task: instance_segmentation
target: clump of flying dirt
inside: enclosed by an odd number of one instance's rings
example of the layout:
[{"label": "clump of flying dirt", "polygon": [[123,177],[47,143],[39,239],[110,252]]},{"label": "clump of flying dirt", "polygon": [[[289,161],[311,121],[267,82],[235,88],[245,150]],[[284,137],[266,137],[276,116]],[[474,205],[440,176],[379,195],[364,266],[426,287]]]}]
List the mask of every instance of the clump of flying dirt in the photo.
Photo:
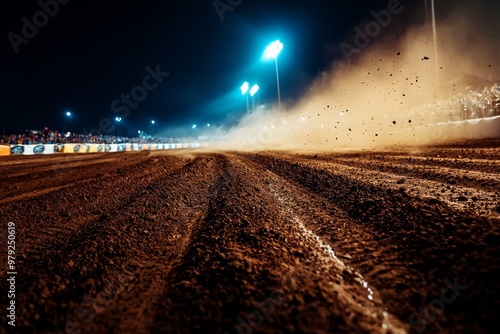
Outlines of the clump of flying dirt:
[{"label": "clump of flying dirt", "polygon": [[480,78],[475,82],[483,82],[492,86],[495,78],[500,78],[499,69],[495,60],[495,36],[482,31],[492,26],[474,23],[475,19],[462,14],[464,8],[448,16],[446,20],[438,25],[438,68],[436,65],[432,33],[427,27],[413,27],[402,40],[396,42],[375,44],[363,51],[354,64],[335,63],[330,71],[322,74],[298,103],[286,111],[279,112],[275,110],[262,114],[255,114],[243,119],[240,125],[228,134],[228,140],[219,146],[223,148],[253,150],[274,149],[320,151],[356,148],[370,149],[399,146],[432,144],[439,142],[441,138],[432,135],[431,124],[463,118],[457,105],[458,97],[470,84],[466,78]]}]

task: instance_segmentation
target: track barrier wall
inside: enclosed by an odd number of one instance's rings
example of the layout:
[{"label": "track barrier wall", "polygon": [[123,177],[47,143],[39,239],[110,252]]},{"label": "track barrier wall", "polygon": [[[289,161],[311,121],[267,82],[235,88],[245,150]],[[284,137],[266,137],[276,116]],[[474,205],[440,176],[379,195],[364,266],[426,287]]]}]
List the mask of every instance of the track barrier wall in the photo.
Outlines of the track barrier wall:
[{"label": "track barrier wall", "polygon": [[456,141],[459,140],[496,139],[500,138],[500,116],[485,118],[462,121],[452,121],[434,124],[428,126],[415,128],[411,130],[416,135],[425,138],[429,138],[431,144],[436,144]]},{"label": "track barrier wall", "polygon": [[0,156],[10,155],[10,148],[11,150],[10,146],[6,145],[0,145]]},{"label": "track barrier wall", "polygon": [[54,154],[78,154],[95,153],[118,152],[143,151],[147,150],[151,151],[156,150],[166,150],[186,148],[197,148],[208,147],[208,144],[204,143],[158,143],[138,144],[134,143],[114,144],[84,144],[66,143],[68,144],[24,145],[0,145],[0,156],[13,155],[31,155]]}]

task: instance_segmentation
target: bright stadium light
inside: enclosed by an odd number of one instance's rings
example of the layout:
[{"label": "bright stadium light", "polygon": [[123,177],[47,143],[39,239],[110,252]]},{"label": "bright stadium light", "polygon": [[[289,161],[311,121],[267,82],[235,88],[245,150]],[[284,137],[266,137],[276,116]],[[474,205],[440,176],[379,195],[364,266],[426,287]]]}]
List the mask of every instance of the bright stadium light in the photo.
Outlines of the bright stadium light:
[{"label": "bright stadium light", "polygon": [[277,83],[278,99],[279,109],[281,109],[280,88],[279,82],[278,61],[278,56],[283,49],[283,44],[278,40],[276,40],[269,45],[264,52],[264,58],[267,59],[274,59],[275,61],[276,73]]},{"label": "bright stadium light", "polygon": [[[119,131],[119,127],[117,124],[116,129],[116,135],[118,136],[122,134]],[[122,120],[122,118],[120,117],[115,117],[115,121],[118,123],[120,123]]]},{"label": "bright stadium light", "polygon": [[207,123],[207,127],[210,127],[212,125],[209,123]]},{"label": "bright stadium light", "polygon": [[250,95],[253,97],[258,91],[260,87],[256,84],[253,86],[252,87],[250,91]]},{"label": "bright stadium light", "polygon": [[247,92],[249,88],[249,84],[248,82],[244,82],[244,83],[240,88],[242,92],[242,95],[245,95]]},{"label": "bright stadium light", "polygon": [[248,93],[247,95],[249,88],[249,84],[248,82],[244,82],[242,86],[240,87],[242,94],[246,96],[247,114],[248,116],[249,112],[249,106]]},{"label": "bright stadium light", "polygon": [[195,123],[192,127],[192,129],[196,129],[197,125]]},{"label": "bright stadium light", "polygon": [[267,59],[276,59],[282,50],[283,49],[283,45],[279,40],[275,40],[277,41],[272,42],[266,49],[264,53],[264,57]]},{"label": "bright stadium light", "polygon": [[250,94],[252,98],[252,111],[255,112],[255,109],[254,96],[258,91],[260,87],[256,84],[254,84],[251,89],[250,92]]},{"label": "bright stadium light", "polygon": [[70,111],[66,111],[65,114],[66,117],[64,117],[63,125],[63,129],[65,132],[67,125],[68,122],[69,124],[72,114]]},{"label": "bright stadium light", "polygon": [[151,120],[151,124],[154,125],[155,124],[155,120]]}]

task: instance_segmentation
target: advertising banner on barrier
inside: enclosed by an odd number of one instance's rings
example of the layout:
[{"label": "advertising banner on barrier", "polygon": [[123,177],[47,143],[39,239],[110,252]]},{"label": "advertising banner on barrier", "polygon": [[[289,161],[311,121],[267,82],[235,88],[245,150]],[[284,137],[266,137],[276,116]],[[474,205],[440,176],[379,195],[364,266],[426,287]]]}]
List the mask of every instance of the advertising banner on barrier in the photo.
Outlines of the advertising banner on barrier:
[{"label": "advertising banner on barrier", "polygon": [[37,145],[11,145],[10,149],[10,153],[14,155],[15,154],[31,155],[46,154],[52,154],[56,153],[56,145],[52,144],[53,145],[46,145],[41,144]]},{"label": "advertising banner on barrier", "polygon": [[0,156],[4,156],[12,154],[11,153],[11,147],[7,145],[0,145]]},{"label": "advertising banner on barrier", "polygon": [[114,152],[136,151],[134,152],[149,150],[166,150],[188,148],[193,148],[208,147],[208,144],[196,143],[150,143],[144,144],[134,143],[112,144],[99,144],[77,143],[63,143],[65,144],[39,145],[0,145],[0,156],[11,155],[26,155],[49,154],[61,153],[70,154],[95,153]]},{"label": "advertising banner on barrier", "polygon": [[56,147],[56,152],[59,153],[75,154],[78,153],[99,153],[106,152],[106,145],[104,144],[82,144],[67,143],[63,144],[58,144]]},{"label": "advertising banner on barrier", "polygon": [[106,152],[121,152],[130,151],[130,145],[125,143],[126,144],[107,144],[105,148],[106,150]]},{"label": "advertising banner on barrier", "polygon": [[89,146],[89,153],[96,153],[103,152],[103,148],[104,149],[102,144],[88,144]]},{"label": "advertising banner on barrier", "polygon": [[58,152],[66,153],[69,154],[86,153],[91,149],[85,144],[81,144],[68,143],[64,144],[59,144],[58,147]]}]

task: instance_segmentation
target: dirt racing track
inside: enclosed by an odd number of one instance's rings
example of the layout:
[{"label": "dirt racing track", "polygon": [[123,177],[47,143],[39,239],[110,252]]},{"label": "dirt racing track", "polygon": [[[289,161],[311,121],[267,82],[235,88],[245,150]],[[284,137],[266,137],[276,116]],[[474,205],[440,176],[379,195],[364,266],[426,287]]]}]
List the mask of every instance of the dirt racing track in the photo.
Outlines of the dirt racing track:
[{"label": "dirt racing track", "polygon": [[[14,330],[4,321],[0,332],[33,333],[419,333],[500,332],[499,318],[500,180],[500,140],[495,140],[400,151],[302,154],[286,152],[253,153],[185,151],[39,156],[9,156],[0,158],[2,240],[6,240],[8,221],[16,224],[16,326]],[[8,303],[6,292],[0,298],[3,311]],[[5,269],[2,273],[3,291],[8,289]],[[2,253],[2,263],[7,263],[6,252]]]}]

